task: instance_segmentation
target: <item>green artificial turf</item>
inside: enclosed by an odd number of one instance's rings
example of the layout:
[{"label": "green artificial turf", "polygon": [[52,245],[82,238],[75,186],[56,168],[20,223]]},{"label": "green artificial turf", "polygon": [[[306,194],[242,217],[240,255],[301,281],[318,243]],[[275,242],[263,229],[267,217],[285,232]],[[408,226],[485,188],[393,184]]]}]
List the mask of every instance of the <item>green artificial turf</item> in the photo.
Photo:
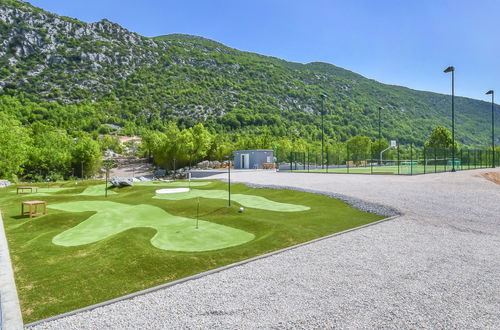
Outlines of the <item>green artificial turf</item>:
[{"label": "green artificial turf", "polygon": [[[57,193],[68,190],[72,189],[74,188],[67,188],[69,187],[64,188],[58,187],[38,187],[37,192],[29,193],[23,193],[19,195],[29,196],[32,200],[34,196],[35,197],[41,197],[50,196],[55,193]],[[17,191],[14,189],[9,192],[17,194]]]},{"label": "green artificial turf", "polygon": [[[85,196],[94,196],[98,197],[99,196],[103,197],[105,195],[106,189],[106,184],[100,184],[98,185],[93,185],[88,187],[82,192],[78,195]],[[108,184],[107,194],[109,195],[113,195],[117,194],[115,191],[111,190],[111,186],[112,185]]]},{"label": "green artificial turf", "polygon": [[[306,211],[310,209],[308,206],[276,202],[261,196],[241,194],[231,194],[231,200],[246,207],[279,212],[293,212]],[[175,193],[169,194],[158,194],[152,198],[158,199],[175,200],[180,200],[191,199],[199,197],[211,199],[217,199],[228,200],[228,192],[223,190],[201,190],[193,189],[188,192]]]},{"label": "green artificial turf", "polygon": [[[89,187],[103,184],[102,180],[59,183],[60,188],[71,188],[42,197],[49,205],[48,215],[31,218],[20,216],[20,202],[34,198],[29,195],[18,195],[10,193],[15,187],[0,189],[0,205],[9,245],[23,316],[26,323],[77,309],[239,261],[379,220],[381,216],[360,211],[340,201],[320,195],[288,190],[255,189],[239,184],[233,184],[230,189],[234,195],[250,195],[259,196],[273,202],[307,206],[309,210],[290,213],[248,207],[240,214],[239,207],[243,205],[234,200],[229,208],[227,200],[202,197],[176,200],[160,199],[153,198],[158,187],[154,185],[114,188],[117,193],[104,197],[103,190],[94,196],[78,195]],[[238,245],[214,250],[188,252],[165,250],[152,244],[159,232],[157,219],[165,216],[166,222],[171,223],[171,219],[166,214],[185,219],[178,230],[168,224],[168,233],[179,230],[179,237],[174,237],[177,247],[187,243],[184,249],[197,245],[203,247],[206,237],[195,243],[193,222],[196,218],[199,199],[200,230],[217,225],[216,230],[205,231],[221,236],[217,230],[236,230],[243,236],[234,238]],[[62,246],[54,243],[77,232],[85,227],[92,218],[98,225],[93,231],[101,232],[111,222],[111,228],[118,227],[117,233],[88,244],[73,246]],[[195,190],[216,190],[225,191],[227,183],[213,181],[210,185],[200,186]],[[131,221],[132,217],[139,222],[154,218],[154,226],[134,225],[126,228],[122,221]],[[99,205],[105,205],[104,214],[99,214]],[[157,215],[151,217],[150,212]]]},{"label": "green artificial turf", "polygon": [[[429,165],[425,166],[421,164],[412,166],[406,165],[401,165],[398,170],[398,166],[373,166],[373,169],[369,166],[365,167],[349,167],[351,168],[344,167],[338,168],[336,167],[320,169],[309,169],[299,166],[292,171],[295,172],[328,173],[338,173],[361,174],[391,174],[398,175],[396,174],[405,175],[416,174],[448,172],[452,169],[451,165],[443,166],[445,165]],[[463,168],[457,167],[457,170]],[[464,165],[463,169],[467,169]]]},{"label": "green artificial turf", "polygon": [[189,186],[194,187],[198,187],[210,185],[213,182],[207,181],[191,181],[191,184],[187,181],[175,181],[171,182],[157,181],[146,181],[144,182],[135,182],[134,185],[139,186],[146,186],[167,187],[187,187]]},{"label": "green artificial turf", "polygon": [[144,204],[138,205],[131,205],[107,201],[78,201],[51,205],[50,208],[70,212],[80,212],[95,211],[96,213],[76,226],[61,233],[53,238],[53,243],[64,246],[75,246],[94,243],[129,229],[144,227],[156,229],[157,233],[151,239],[151,244],[160,249],[174,251],[192,252],[213,250],[225,248],[245,243],[253,239],[254,235],[241,230],[210,222],[201,220],[197,223],[196,219],[174,216],[159,207]]}]

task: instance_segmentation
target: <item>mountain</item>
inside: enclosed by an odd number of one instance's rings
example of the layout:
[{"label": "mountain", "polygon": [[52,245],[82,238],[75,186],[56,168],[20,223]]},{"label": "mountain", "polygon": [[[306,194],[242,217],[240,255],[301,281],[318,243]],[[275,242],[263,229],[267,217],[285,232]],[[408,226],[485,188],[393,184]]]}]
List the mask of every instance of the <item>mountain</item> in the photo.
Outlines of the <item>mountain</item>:
[{"label": "mountain", "polygon": [[[385,137],[404,143],[413,142],[421,145],[428,137],[432,128],[438,125],[450,125],[451,96],[383,84],[331,64],[317,62],[302,64],[234,49],[202,37],[178,34],[148,38],[130,31],[106,19],[93,23],[87,23],[54,14],[16,0],[0,0],[0,85],[0,109],[16,117],[26,124],[39,121],[71,130],[77,129],[104,132],[109,125],[123,126],[126,132],[136,133],[141,128],[162,129],[167,121],[174,120],[182,127],[188,127],[199,121],[216,131],[235,132],[257,132],[266,130],[277,136],[300,136],[310,139],[318,139],[320,132],[321,93],[325,93],[329,96],[325,102],[325,131],[328,137],[341,141],[355,135],[375,136],[378,128],[378,108],[382,105],[382,130]],[[456,97],[456,114],[457,140],[468,145],[487,145],[490,138],[491,105],[487,102],[461,97]],[[500,119],[500,107],[496,106],[496,111]]]}]

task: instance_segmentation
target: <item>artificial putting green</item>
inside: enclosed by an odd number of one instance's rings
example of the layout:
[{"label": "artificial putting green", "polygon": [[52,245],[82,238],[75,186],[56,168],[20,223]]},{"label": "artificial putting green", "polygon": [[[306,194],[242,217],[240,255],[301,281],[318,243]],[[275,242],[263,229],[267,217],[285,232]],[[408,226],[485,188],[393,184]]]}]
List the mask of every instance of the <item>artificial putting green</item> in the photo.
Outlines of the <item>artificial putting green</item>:
[{"label": "artificial putting green", "polygon": [[192,252],[213,250],[225,248],[245,243],[253,239],[254,235],[241,230],[203,220],[195,221],[197,219],[175,216],[158,207],[144,204],[138,205],[131,205],[106,201],[77,201],[50,205],[50,208],[70,212],[85,212],[92,211],[96,213],[76,226],[61,233],[53,238],[53,244],[65,246],[75,246],[94,243],[127,230],[141,227],[154,228],[157,232],[151,239],[151,244],[160,249],[174,251]]},{"label": "artificial putting green", "polygon": [[[98,184],[100,185],[96,185],[88,186],[86,189],[77,195],[86,196],[96,196],[96,197],[105,195],[106,185],[107,184]],[[112,185],[108,184],[108,189],[107,194],[109,195],[113,195],[117,194],[115,191],[111,190],[111,186]]]},{"label": "artificial putting green", "polygon": [[[246,207],[279,212],[295,212],[306,211],[310,209],[308,206],[293,204],[276,202],[261,196],[242,194],[231,194],[231,200]],[[203,190],[193,189],[188,192],[175,193],[169,194],[158,194],[152,197],[156,199],[179,200],[191,199],[200,197],[202,198],[228,200],[228,192],[223,190]]]},{"label": "artificial putting green", "polygon": [[[38,187],[37,192],[29,193],[23,193],[19,195],[21,195],[33,197],[43,197],[50,196],[55,193],[58,193],[64,191],[73,189],[73,188],[64,187],[66,188],[57,187]],[[17,194],[17,190],[11,190],[11,193],[13,193]]]},{"label": "artificial putting green", "polygon": [[[167,187],[187,187],[190,183],[186,181],[164,182],[162,181],[147,181],[145,182],[134,182],[134,186],[144,186]],[[85,196],[104,196],[105,194],[106,184],[99,184],[97,185],[93,185],[89,186],[82,192],[78,195]],[[191,186],[206,186],[212,183],[203,181],[201,182],[191,182]],[[108,183],[108,195],[114,195],[118,193],[111,189],[111,185]]]},{"label": "artificial putting green", "polygon": [[[215,190],[226,191],[228,184],[217,180],[195,189],[205,191],[205,197],[199,197],[199,207],[200,229],[212,224],[225,230],[229,228],[245,234],[246,239],[239,238],[236,245],[210,250],[188,252],[191,245],[203,246],[204,242],[195,242],[193,223],[197,213],[198,198],[173,200],[153,198],[159,185],[139,185],[110,190],[118,193],[104,197],[103,181],[75,181],[56,184],[62,188],[72,188],[51,193],[43,198],[49,206],[47,215],[32,218],[20,216],[20,202],[34,199],[34,195],[17,195],[10,192],[15,186],[0,190],[0,205],[14,269],[17,288],[24,320],[27,323],[101,302],[280,249],[379,220],[381,216],[358,210],[340,201],[320,195],[290,190],[254,189],[238,183],[231,186],[233,195],[232,207],[228,207],[227,199],[206,198]],[[125,227],[123,217],[133,218],[140,222],[151,212],[157,212],[157,218],[167,215],[188,219],[188,232],[182,223],[176,245],[186,244],[183,251],[165,250],[152,244],[159,232],[155,221],[154,226],[136,225]],[[291,213],[248,207],[241,214],[238,209],[243,205],[234,200],[234,194],[259,196],[273,202],[305,206],[310,209]],[[93,242],[83,240],[85,225],[91,228],[92,235],[105,229],[100,227],[109,224],[109,217],[115,219],[109,227],[117,233]],[[72,236],[88,244],[70,246],[57,245]],[[107,205],[116,215],[100,213],[96,205]],[[96,195],[78,195],[86,190],[95,191]],[[187,187],[187,181],[177,184]],[[168,226],[170,234],[173,230],[174,226]],[[90,226],[92,220],[96,226]]]},{"label": "artificial putting green", "polygon": [[[398,165],[392,166],[373,166],[373,168],[369,166],[361,167],[331,167],[322,169],[312,168],[308,170],[306,165],[305,170],[303,166],[299,166],[292,172],[330,173],[369,174],[392,174],[396,175],[427,174],[445,172],[450,172],[453,166],[449,165],[427,165],[420,164],[412,166],[406,165],[401,165],[398,170]],[[464,166],[457,166],[457,170],[464,170],[470,167]],[[470,168],[474,168],[471,164]],[[477,168],[482,168],[478,166]]]},{"label": "artificial putting green", "polygon": [[187,181],[175,181],[171,182],[157,181],[143,181],[141,182],[136,182],[133,184],[137,186],[141,186],[172,187],[189,187],[187,186],[196,187],[200,187],[209,185],[213,182],[207,181],[191,181],[191,184]]}]

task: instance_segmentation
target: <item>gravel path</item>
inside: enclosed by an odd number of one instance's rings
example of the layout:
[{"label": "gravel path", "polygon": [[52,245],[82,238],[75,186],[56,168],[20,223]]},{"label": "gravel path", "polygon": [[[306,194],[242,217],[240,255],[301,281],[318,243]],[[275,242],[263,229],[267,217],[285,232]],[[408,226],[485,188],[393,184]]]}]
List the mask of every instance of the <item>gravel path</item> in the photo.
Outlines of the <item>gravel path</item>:
[{"label": "gravel path", "polygon": [[233,180],[247,183],[295,187],[344,195],[383,205],[389,205],[405,213],[399,218],[321,241],[208,276],[117,303],[39,325],[35,329],[146,329],[201,328],[455,328],[499,329],[500,318],[500,186],[477,175],[490,170],[476,170],[414,177],[256,172],[232,173]]}]

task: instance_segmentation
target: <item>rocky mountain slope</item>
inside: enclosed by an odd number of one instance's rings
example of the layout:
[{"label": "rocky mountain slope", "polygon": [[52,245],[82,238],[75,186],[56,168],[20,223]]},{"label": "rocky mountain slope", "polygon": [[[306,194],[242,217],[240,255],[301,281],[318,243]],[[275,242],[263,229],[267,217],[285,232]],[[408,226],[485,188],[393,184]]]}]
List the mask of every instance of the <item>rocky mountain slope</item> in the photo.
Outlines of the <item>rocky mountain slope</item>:
[{"label": "rocky mountain slope", "polygon": [[[383,136],[403,142],[422,143],[437,124],[450,125],[450,96],[383,84],[327,63],[301,64],[229,48],[217,42],[200,37],[184,35],[168,35],[155,38],[145,38],[105,19],[94,23],[87,23],[50,13],[17,0],[0,0],[0,95],[12,98],[0,103],[4,111],[13,113],[26,123],[36,120],[46,121],[64,127],[66,122],[76,123],[80,117],[93,123],[82,127],[86,130],[96,130],[107,124],[124,126],[133,130],[139,127],[161,129],[167,120],[177,120],[180,126],[188,126],[200,121],[216,130],[233,131],[255,131],[266,127],[275,135],[296,135],[314,138],[318,136],[321,106],[320,94],[325,93],[329,95],[325,105],[328,112],[325,125],[327,135],[340,141],[359,134],[374,136],[377,128],[377,111],[379,106],[383,106]],[[459,97],[456,101],[457,117],[457,137],[463,144],[484,145],[489,141],[490,103]],[[22,108],[29,101],[45,109],[37,116]],[[16,110],[11,110],[8,105],[16,103]],[[60,120],[62,111],[66,119]],[[50,110],[54,107],[65,110]]]}]

